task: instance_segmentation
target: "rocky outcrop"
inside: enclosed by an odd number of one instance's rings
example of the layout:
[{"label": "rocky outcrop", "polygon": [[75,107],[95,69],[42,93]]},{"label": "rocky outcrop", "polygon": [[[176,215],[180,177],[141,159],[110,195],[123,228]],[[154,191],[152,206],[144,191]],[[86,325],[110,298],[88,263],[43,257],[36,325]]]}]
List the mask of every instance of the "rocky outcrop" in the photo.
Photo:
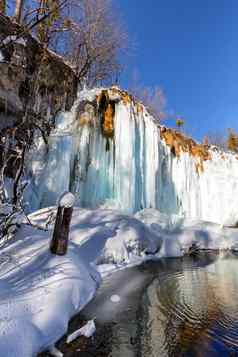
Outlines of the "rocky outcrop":
[{"label": "rocky outcrop", "polygon": [[31,111],[35,114],[39,114],[47,117],[54,116],[59,110],[64,109],[69,110],[74,102],[77,92],[77,79],[73,70],[64,61],[61,57],[52,52],[47,50],[34,38],[20,26],[12,21],[7,17],[0,14],[0,128],[11,125],[13,118],[18,119],[23,115],[26,109]]}]

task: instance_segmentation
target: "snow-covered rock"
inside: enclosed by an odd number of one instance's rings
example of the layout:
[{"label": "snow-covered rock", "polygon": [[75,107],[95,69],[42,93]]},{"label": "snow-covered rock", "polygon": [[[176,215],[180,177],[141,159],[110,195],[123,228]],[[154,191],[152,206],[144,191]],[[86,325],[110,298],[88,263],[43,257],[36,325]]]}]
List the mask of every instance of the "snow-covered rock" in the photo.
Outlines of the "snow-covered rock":
[{"label": "snow-covered rock", "polygon": [[[130,213],[135,212],[148,208],[154,208],[163,213],[189,217],[198,220],[202,220],[231,225],[237,223],[238,191],[238,164],[237,155],[230,153],[224,153],[214,147],[208,148],[197,145],[191,140],[178,133],[173,132],[159,125],[142,105],[132,100],[127,93],[121,91],[114,87],[106,91],[110,110],[103,114],[103,107],[100,100],[104,89],[85,90],[81,92],[71,111],[60,114],[57,119],[56,129],[52,134],[49,140],[49,150],[47,151],[43,142],[39,140],[32,157],[32,163],[29,170],[34,178],[29,188],[28,199],[32,210],[55,204],[56,200],[61,193],[69,190],[76,195],[78,204],[83,207],[96,208],[100,206],[121,209]],[[107,116],[107,127],[103,128],[103,115]]]}]

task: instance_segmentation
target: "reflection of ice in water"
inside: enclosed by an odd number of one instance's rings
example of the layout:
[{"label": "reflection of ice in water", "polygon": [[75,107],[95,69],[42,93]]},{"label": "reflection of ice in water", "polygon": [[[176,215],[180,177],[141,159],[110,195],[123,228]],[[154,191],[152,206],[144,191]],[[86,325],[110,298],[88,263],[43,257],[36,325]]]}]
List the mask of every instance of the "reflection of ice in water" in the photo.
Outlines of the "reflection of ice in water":
[{"label": "reflection of ice in water", "polygon": [[[228,355],[227,349],[238,351],[238,304],[237,296],[238,292],[238,259],[233,257],[221,259],[213,255],[208,257],[204,256],[196,260],[187,258],[162,260],[155,264],[148,264],[146,269],[135,268],[120,272],[107,279],[89,308],[87,318],[94,317],[101,323],[103,329],[104,324],[112,322],[112,336],[110,342],[111,350],[110,357],[132,357],[136,356],[151,357],[164,357],[199,356],[207,356],[212,357],[220,355]],[[112,302],[120,297],[117,303]]]},{"label": "reflection of ice in water", "polygon": [[208,355],[210,356],[227,355],[231,348],[236,348],[238,353],[238,335],[237,331],[238,325],[238,303],[237,299],[238,289],[238,277],[237,273],[238,263],[238,259],[230,258],[225,260],[219,259],[213,264],[197,269],[183,269],[182,264],[179,272],[165,276],[158,276],[148,288],[143,297],[142,307],[143,313],[141,340],[141,353],[144,357],[171,356],[197,356],[199,352],[203,356]]},{"label": "reflection of ice in water", "polygon": [[138,306],[145,287],[152,280],[152,274],[147,272],[141,272],[139,268],[135,267],[135,268],[128,269],[113,274],[113,280],[111,276],[104,279],[104,281],[98,292],[96,297],[86,308],[83,312],[84,315],[87,319],[95,317],[98,324],[101,324],[103,330],[106,323],[113,323],[111,327],[112,331],[112,336],[110,342],[109,340],[105,341],[111,345],[110,357],[132,357],[136,356],[135,346],[133,343],[136,338],[138,325],[137,322],[137,308]]}]

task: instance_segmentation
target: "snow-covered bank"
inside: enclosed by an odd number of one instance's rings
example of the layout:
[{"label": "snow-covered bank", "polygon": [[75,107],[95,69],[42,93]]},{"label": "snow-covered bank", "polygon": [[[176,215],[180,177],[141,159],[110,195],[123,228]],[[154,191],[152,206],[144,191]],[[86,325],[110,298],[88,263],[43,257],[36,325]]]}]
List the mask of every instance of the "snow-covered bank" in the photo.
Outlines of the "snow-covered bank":
[{"label": "snow-covered bank", "polygon": [[50,346],[66,332],[69,319],[89,302],[94,295],[100,280],[98,273],[79,258],[78,249],[74,244],[70,244],[67,256],[61,257],[51,255],[49,251],[49,235],[41,231],[35,231],[31,228],[24,227],[13,242],[3,249],[0,254],[1,270],[0,297],[0,346],[1,356],[12,357],[26,357],[35,356],[40,351]]},{"label": "snow-covered bank", "polygon": [[[94,296],[102,276],[116,270],[141,263],[149,259],[172,256],[181,256],[194,242],[202,248],[220,249],[237,247],[238,238],[236,229],[224,228],[215,224],[185,221],[180,217],[175,216],[169,217],[154,210],[148,210],[140,212],[135,217],[123,214],[119,211],[103,209],[93,210],[75,208],[72,219],[69,250],[66,256],[60,257],[51,255],[49,251],[49,242],[53,227],[49,224],[49,231],[40,230],[24,224],[13,240],[1,250],[0,257],[1,274],[0,291],[0,347],[1,355],[5,357],[28,357],[35,356],[37,352],[51,347],[67,330],[68,322],[70,318],[84,307]],[[53,217],[56,210],[52,207],[38,211],[30,215],[31,221],[35,224],[44,226],[49,216]]]},{"label": "snow-covered bank", "polygon": [[183,256],[194,243],[200,250],[238,250],[238,228],[234,228],[224,227],[218,224],[209,222],[189,219],[186,219],[180,216],[174,215],[167,215],[153,209],[146,209],[135,214],[135,217],[147,225],[149,228],[162,237],[162,245],[158,257],[174,257]]},{"label": "snow-covered bank", "polygon": [[131,213],[147,208],[157,209],[167,214],[176,214],[199,220],[204,220],[221,224],[225,223],[229,225],[235,224],[238,220],[237,208],[238,204],[238,156],[232,153],[224,153],[216,148],[197,144],[192,140],[179,133],[166,128],[159,125],[142,104],[136,102],[126,93],[114,87],[108,90],[97,89],[81,92],[71,111],[60,114],[56,120],[56,128],[49,139],[49,145],[46,149],[44,142],[38,142],[37,147],[32,156],[29,174],[32,178],[27,199],[32,210],[52,205],[63,191],[70,191],[76,194],[79,205],[87,208],[112,207]]},{"label": "snow-covered bank", "polygon": [[[124,214],[116,210],[102,209],[92,210],[80,208],[75,208],[73,214],[71,222],[70,240],[80,248],[80,257],[87,263],[95,264],[99,270],[103,273],[109,270],[130,265],[150,255],[154,255],[159,252],[162,243],[162,239],[161,235],[153,231],[142,222],[132,216]],[[39,225],[44,223],[50,215],[55,214],[55,207],[40,210],[34,213],[29,216],[33,223]]]},{"label": "snow-covered bank", "polygon": [[[49,251],[49,242],[52,229],[45,231],[24,225],[13,240],[1,250],[0,255],[1,276],[0,289],[0,346],[1,356],[8,357],[26,357],[35,356],[37,352],[51,347],[67,330],[68,322],[71,317],[79,311],[93,298],[100,281],[100,275],[97,271],[96,266],[103,272],[107,272],[141,262],[150,254],[156,253],[159,249],[161,243],[160,238],[142,223],[134,218],[123,215],[118,212],[103,210],[92,211],[75,208],[71,228],[69,250],[65,257],[52,256]],[[30,219],[36,224],[43,224],[48,216],[55,213],[55,208],[38,211],[31,215]]]}]

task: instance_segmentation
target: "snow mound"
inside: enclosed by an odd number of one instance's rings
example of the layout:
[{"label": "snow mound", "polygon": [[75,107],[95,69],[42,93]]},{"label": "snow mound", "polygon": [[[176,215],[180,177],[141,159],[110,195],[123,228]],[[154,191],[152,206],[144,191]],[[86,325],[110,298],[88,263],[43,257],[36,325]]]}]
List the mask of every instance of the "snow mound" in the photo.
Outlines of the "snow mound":
[{"label": "snow mound", "polygon": [[[132,216],[123,214],[119,211],[104,209],[91,210],[79,208],[75,208],[73,214],[71,222],[70,240],[80,247],[80,256],[87,262],[94,263],[98,265],[112,264],[117,265],[127,265],[135,261],[135,257],[142,258],[150,254],[156,254],[159,250],[162,243],[162,239],[160,235]],[[40,210],[30,215],[30,219],[36,224],[41,224],[46,220],[48,216],[55,212],[55,207]]]},{"label": "snow mound", "polygon": [[221,225],[215,223],[190,219],[185,219],[182,217],[174,215],[167,215],[156,210],[152,209],[147,209],[137,213],[135,216],[146,224],[150,228],[162,236],[163,242],[159,254],[160,257],[174,257],[183,256],[194,243],[200,250],[219,250],[228,249],[237,250],[238,246],[238,229],[236,228],[224,227]]},{"label": "snow mound", "polygon": [[63,193],[60,197],[58,201],[58,205],[61,207],[67,207],[65,208],[73,207],[75,203],[75,197],[71,192],[67,192],[67,191]]},{"label": "snow mound", "polygon": [[151,229],[157,232],[168,231],[166,230],[170,231],[179,227],[182,223],[184,219],[184,217],[177,215],[173,214],[169,215],[161,212],[155,209],[150,208],[152,209],[145,209],[138,212],[133,216],[147,225],[149,225]]}]

